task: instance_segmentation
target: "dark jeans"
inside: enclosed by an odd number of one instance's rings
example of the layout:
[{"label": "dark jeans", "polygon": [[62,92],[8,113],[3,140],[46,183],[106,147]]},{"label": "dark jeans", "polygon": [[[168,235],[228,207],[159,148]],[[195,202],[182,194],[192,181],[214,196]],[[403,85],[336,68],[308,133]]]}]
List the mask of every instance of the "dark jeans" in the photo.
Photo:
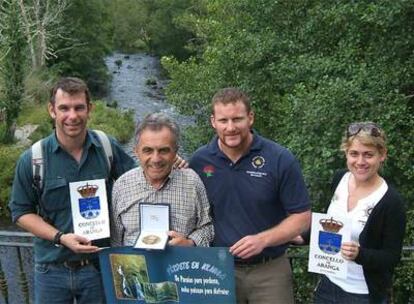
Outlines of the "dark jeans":
[{"label": "dark jeans", "polygon": [[359,294],[349,293],[345,291],[330,281],[327,277],[323,275],[320,280],[317,286],[314,298],[314,303],[317,304],[369,304],[369,298],[368,294]]},{"label": "dark jeans", "polygon": [[105,297],[100,273],[95,266],[91,264],[75,269],[71,269],[67,268],[61,264],[35,264],[35,304],[69,304],[74,303],[75,298],[77,304],[105,303]]}]

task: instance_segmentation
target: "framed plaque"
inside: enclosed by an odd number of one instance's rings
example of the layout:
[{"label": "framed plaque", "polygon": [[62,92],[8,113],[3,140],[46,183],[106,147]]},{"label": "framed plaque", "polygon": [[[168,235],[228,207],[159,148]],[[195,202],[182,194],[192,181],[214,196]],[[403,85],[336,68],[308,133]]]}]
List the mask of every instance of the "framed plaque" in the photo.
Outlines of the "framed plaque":
[{"label": "framed plaque", "polygon": [[160,250],[165,249],[168,239],[167,231],[171,230],[170,229],[170,205],[166,204],[139,203],[140,213],[140,223],[141,231],[134,246],[135,248],[146,249],[158,249]]},{"label": "framed plaque", "polygon": [[71,205],[73,225],[74,233],[85,237],[90,240],[95,240],[110,237],[109,215],[105,179],[97,179],[78,182],[73,182],[69,184],[70,190]]},{"label": "framed plaque", "polygon": [[312,213],[312,220],[310,244],[309,250],[308,271],[323,274],[336,276],[337,277],[346,278],[347,274],[349,261],[343,258],[340,251],[343,242],[347,242],[351,240],[351,224],[350,220],[344,217],[334,217],[327,214],[317,213]]}]

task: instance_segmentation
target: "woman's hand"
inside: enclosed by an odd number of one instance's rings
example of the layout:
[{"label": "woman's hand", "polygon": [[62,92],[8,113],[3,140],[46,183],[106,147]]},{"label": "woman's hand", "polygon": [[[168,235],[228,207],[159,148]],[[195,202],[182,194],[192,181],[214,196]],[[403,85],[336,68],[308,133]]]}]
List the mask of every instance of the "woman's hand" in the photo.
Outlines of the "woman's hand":
[{"label": "woman's hand", "polygon": [[341,254],[344,259],[352,261],[355,260],[359,253],[359,244],[355,242],[343,242],[341,246]]}]

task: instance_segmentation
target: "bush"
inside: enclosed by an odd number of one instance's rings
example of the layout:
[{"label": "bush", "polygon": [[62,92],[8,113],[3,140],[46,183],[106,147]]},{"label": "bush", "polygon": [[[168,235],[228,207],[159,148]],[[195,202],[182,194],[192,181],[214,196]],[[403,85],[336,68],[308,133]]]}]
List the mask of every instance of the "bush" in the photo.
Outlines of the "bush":
[{"label": "bush", "polygon": [[313,297],[312,289],[314,290],[318,278],[317,274],[308,272],[308,254],[309,250],[307,246],[301,247],[303,246],[296,247],[294,246],[289,248],[288,254],[291,258],[291,263],[293,274],[293,279],[295,298],[296,303],[312,303]]},{"label": "bush", "polygon": [[[314,211],[320,211],[329,201],[331,194],[329,184],[335,170],[345,167],[343,153],[339,151],[340,140],[345,128],[350,122],[370,120],[379,123],[388,135],[388,158],[382,172],[387,181],[398,189],[405,199],[410,210],[414,210],[414,165],[414,147],[410,139],[414,138],[414,83],[414,25],[413,21],[414,5],[413,1],[287,1],[211,0],[204,2],[208,13],[192,16],[193,30],[201,42],[197,51],[197,56],[181,63],[172,57],[163,58],[162,63],[172,79],[166,90],[168,99],[186,114],[195,116],[197,132],[196,141],[206,143],[210,138],[211,129],[208,125],[209,104],[212,96],[220,88],[234,86],[241,88],[250,95],[256,116],[255,127],[261,134],[276,141],[289,148],[299,158],[311,196]],[[414,268],[409,264],[403,263],[396,278],[395,294],[401,299],[413,291]],[[299,288],[296,298],[306,300],[311,292],[304,285]],[[413,246],[414,230],[410,225],[404,244]],[[414,222],[414,212],[408,212],[407,223]]]},{"label": "bush", "polygon": [[[411,303],[414,299],[414,251],[411,250],[411,252],[406,251],[403,256],[403,260],[397,268],[396,267],[394,278],[394,303]],[[406,244],[410,246],[414,246],[414,209],[410,209],[407,214],[406,240]]]},{"label": "bush", "polygon": [[33,102],[36,104],[40,104],[45,102],[49,100],[50,94],[50,90],[53,85],[57,79],[57,77],[51,69],[45,69],[30,71],[29,75],[25,78],[25,100],[29,102]]},{"label": "bush", "polygon": [[128,142],[131,138],[135,128],[134,120],[133,111],[122,111],[115,109],[107,107],[104,102],[100,101],[96,101],[94,104],[94,108],[91,114],[89,125],[90,128],[97,129],[101,130],[115,137],[120,143],[124,143]]},{"label": "bush", "polygon": [[0,145],[0,218],[4,216],[8,216],[9,214],[6,207],[9,201],[11,188],[13,180],[14,171],[17,159],[23,150],[22,147]]}]

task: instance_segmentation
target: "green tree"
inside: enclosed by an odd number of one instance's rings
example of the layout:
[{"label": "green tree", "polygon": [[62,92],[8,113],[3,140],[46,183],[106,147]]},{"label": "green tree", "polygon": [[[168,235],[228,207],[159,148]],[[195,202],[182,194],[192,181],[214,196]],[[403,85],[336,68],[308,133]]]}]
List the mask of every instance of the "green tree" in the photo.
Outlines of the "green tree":
[{"label": "green tree", "polygon": [[69,4],[67,0],[47,0],[43,1],[35,0],[27,1],[21,0],[17,0],[20,10],[20,14],[23,26],[31,61],[31,68],[34,70],[38,70],[45,66],[47,58],[48,59],[56,56],[55,41],[64,36],[62,34],[64,27],[62,20],[63,15]]},{"label": "green tree", "polygon": [[184,14],[193,10],[193,0],[161,0],[157,1],[147,0],[115,0],[111,5],[113,25],[113,39],[115,48],[124,51],[130,52],[138,50],[143,50],[148,51],[156,55],[173,55],[181,60],[188,58],[192,51],[185,46],[195,37],[186,27],[181,25],[177,20]]},{"label": "green tree", "polygon": [[0,4],[0,69],[2,84],[2,90],[0,98],[0,108],[2,111],[4,120],[0,126],[0,142],[5,143],[13,142],[14,137],[14,129],[16,120],[20,110],[24,89],[25,63],[26,63],[25,48],[26,47],[22,25],[19,14],[19,9],[17,1],[13,0],[3,0]]},{"label": "green tree", "polygon": [[147,7],[141,3],[143,1],[129,0],[116,0],[111,2],[111,15],[113,26],[112,36],[114,48],[125,52],[144,51],[148,51],[148,34],[146,30],[146,25],[150,17],[150,14]]},{"label": "green tree", "polygon": [[143,0],[143,4],[147,7],[150,14],[145,30],[149,38],[149,46],[156,54],[161,56],[166,55],[173,55],[180,60],[188,58],[190,51],[184,47],[194,37],[192,33],[188,31],[177,23],[177,18],[188,10],[191,10],[192,0],[161,0],[159,1]]},{"label": "green tree", "polygon": [[[205,125],[211,97],[218,88],[235,85],[250,93],[257,115],[256,126],[262,133],[288,146],[299,156],[312,189],[324,189],[334,169],[343,166],[342,154],[337,152],[342,132],[347,123],[357,120],[375,120],[389,132],[390,158],[383,172],[411,199],[414,194],[409,186],[414,177],[413,167],[407,166],[414,150],[406,139],[412,137],[414,121],[412,107],[413,94],[412,77],[414,71],[412,50],[414,43],[412,31],[414,26],[410,17],[414,10],[412,1],[381,1],[378,5],[368,1],[349,2],[311,1],[232,1],[207,1],[208,14],[197,19],[203,25],[193,29],[208,42],[202,46],[201,55],[180,63],[173,58],[164,58],[163,63],[173,79],[167,90],[168,98],[187,114],[194,114]],[[208,134],[203,129],[204,141]],[[315,155],[320,156],[320,160],[315,162]]]},{"label": "green tree", "polygon": [[104,58],[110,51],[112,47],[111,41],[112,23],[110,16],[110,0],[93,0],[87,1],[73,0],[65,11],[63,18],[63,24],[65,24],[65,28],[62,34],[65,38],[57,40],[57,58],[48,61],[48,66],[54,70],[58,70],[58,74],[76,76],[84,79],[95,96],[101,96],[105,95],[109,78],[104,60]]},{"label": "green tree", "polygon": [[[340,1],[314,0],[298,1],[200,0],[197,5],[205,7],[207,13],[186,17],[186,26],[192,25],[194,34],[202,43],[198,44],[197,55],[182,63],[171,57],[163,58],[163,63],[172,80],[166,91],[169,100],[185,113],[195,115],[197,122],[192,138],[195,147],[202,143],[206,143],[212,131],[208,127],[209,101],[217,89],[229,86],[237,86],[248,92],[252,99],[256,114],[255,126],[262,134],[275,140],[291,149],[300,160],[311,195],[315,212],[321,210],[330,198],[329,184],[334,171],[345,166],[343,154],[339,150],[339,144],[346,125],[352,121],[371,120],[380,124],[388,134],[389,157],[382,172],[389,182],[397,187],[406,199],[410,209],[414,209],[414,168],[412,164],[414,149],[410,139],[414,137],[414,113],[413,109],[414,91],[413,79],[414,71],[414,25],[413,21],[414,5],[413,1]],[[396,299],[400,302],[407,301],[408,290],[412,293],[412,285],[402,283],[396,291]],[[414,232],[409,230],[406,239],[407,245]],[[407,221],[413,221],[412,212]]]}]

